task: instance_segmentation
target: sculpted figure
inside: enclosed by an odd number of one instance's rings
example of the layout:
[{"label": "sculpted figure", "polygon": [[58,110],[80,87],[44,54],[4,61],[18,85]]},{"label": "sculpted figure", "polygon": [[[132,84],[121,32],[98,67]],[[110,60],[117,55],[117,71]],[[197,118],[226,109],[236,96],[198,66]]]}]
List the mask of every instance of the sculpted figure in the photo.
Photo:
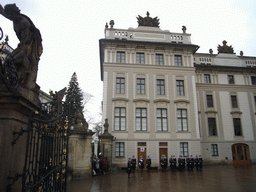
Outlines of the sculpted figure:
[{"label": "sculpted figure", "polygon": [[25,15],[21,14],[19,8],[14,4],[8,4],[4,6],[4,9],[0,4],[0,14],[13,22],[14,30],[20,42],[17,48],[13,51],[9,57],[12,57],[14,60],[14,64],[18,74],[18,84],[22,87],[29,90],[36,91],[36,81],[38,66],[39,59],[42,53],[42,41],[40,31],[38,30],[30,19],[30,18]]},{"label": "sculpted figure", "polygon": [[232,46],[228,46],[227,43],[228,42],[224,40],[223,42],[223,46],[219,45],[218,46],[218,53],[234,53],[233,47]]}]

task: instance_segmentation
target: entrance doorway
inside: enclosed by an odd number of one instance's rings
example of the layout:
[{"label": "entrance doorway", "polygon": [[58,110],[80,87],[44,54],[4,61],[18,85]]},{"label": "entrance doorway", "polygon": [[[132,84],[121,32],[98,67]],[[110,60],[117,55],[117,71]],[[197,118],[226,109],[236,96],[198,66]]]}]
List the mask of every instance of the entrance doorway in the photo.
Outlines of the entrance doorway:
[{"label": "entrance doorway", "polygon": [[161,168],[161,159],[162,155],[166,156],[168,162],[168,157],[167,148],[159,148],[159,165]]},{"label": "entrance doorway", "polygon": [[141,159],[141,155],[143,157],[144,161],[144,169],[146,166],[146,147],[139,147],[138,150],[138,161],[137,161],[139,164],[139,160]]},{"label": "entrance doorway", "polygon": [[237,144],[233,144],[232,147],[232,151],[233,163],[235,166],[246,165],[250,165],[251,161],[250,162],[249,146],[246,144],[239,143]]}]

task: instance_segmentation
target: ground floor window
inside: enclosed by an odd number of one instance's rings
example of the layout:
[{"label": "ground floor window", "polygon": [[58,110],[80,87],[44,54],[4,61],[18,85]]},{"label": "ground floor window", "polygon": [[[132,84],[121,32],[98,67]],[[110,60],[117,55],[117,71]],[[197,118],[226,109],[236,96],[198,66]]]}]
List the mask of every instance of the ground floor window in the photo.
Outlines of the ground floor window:
[{"label": "ground floor window", "polygon": [[217,144],[212,144],[211,146],[212,156],[218,156],[218,148]]},{"label": "ground floor window", "polygon": [[186,142],[181,142],[180,145],[180,155],[186,157],[188,156],[188,143]]},{"label": "ground floor window", "polygon": [[116,142],[115,145],[115,156],[118,157],[124,157],[124,142]]}]

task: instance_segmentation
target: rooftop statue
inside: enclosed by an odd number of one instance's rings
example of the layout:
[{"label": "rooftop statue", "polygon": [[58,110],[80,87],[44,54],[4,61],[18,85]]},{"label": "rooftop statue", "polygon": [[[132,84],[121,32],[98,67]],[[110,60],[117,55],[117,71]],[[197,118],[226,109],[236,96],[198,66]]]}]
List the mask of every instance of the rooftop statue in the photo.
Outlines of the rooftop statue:
[{"label": "rooftop statue", "polygon": [[234,51],[232,47],[233,46],[228,46],[227,43],[228,42],[224,40],[223,42],[223,46],[219,45],[218,46],[218,53],[234,53]]},{"label": "rooftop statue", "polygon": [[39,59],[42,53],[43,48],[42,47],[42,41],[40,31],[38,30],[30,19],[30,18],[25,15],[21,14],[19,8],[14,4],[8,4],[4,6],[4,9],[0,4],[0,14],[13,22],[14,30],[20,42],[17,48],[6,58],[12,59],[16,70],[18,75],[18,85],[26,89],[36,92],[38,92],[38,89],[36,83]]},{"label": "rooftop statue", "polygon": [[147,12],[147,16],[145,17],[144,18],[139,15],[138,14],[137,21],[138,19],[137,23],[138,21],[138,26],[146,26],[155,27],[159,27],[159,20],[156,16],[155,18],[149,17],[149,12]]}]

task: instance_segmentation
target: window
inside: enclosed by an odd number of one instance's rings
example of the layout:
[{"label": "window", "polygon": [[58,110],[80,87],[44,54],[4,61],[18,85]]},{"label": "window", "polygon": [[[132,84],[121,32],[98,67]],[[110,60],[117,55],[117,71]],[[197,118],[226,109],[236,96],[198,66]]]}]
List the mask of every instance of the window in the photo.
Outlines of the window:
[{"label": "window", "polygon": [[178,127],[178,131],[188,131],[187,122],[187,110],[185,109],[177,109],[177,115]]},{"label": "window", "polygon": [[232,108],[238,108],[237,99],[237,98],[234,94],[233,96],[232,94],[231,99]]},{"label": "window", "polygon": [[184,90],[184,81],[182,80],[176,80],[176,84],[177,94],[179,96],[184,96],[185,95]]},{"label": "window", "polygon": [[207,99],[207,107],[213,107],[213,99],[212,95],[206,95]]},{"label": "window", "polygon": [[159,108],[158,110],[157,108],[157,131],[167,131],[167,109],[163,109]]},{"label": "window", "polygon": [[217,144],[211,144],[211,148],[212,156],[218,156],[218,148]]},{"label": "window", "polygon": [[116,62],[119,63],[125,63],[125,52],[117,52]]},{"label": "window", "polygon": [[126,108],[122,107],[116,107],[115,110],[115,116],[114,114],[115,118],[114,116],[115,120],[115,124],[114,129],[116,131],[125,131],[126,129]]},{"label": "window", "polygon": [[117,77],[116,80],[116,93],[119,94],[124,94],[125,92],[125,78]]},{"label": "window", "polygon": [[207,83],[211,83],[211,81],[210,74],[204,74],[204,82]]},{"label": "window", "polygon": [[234,76],[232,75],[228,75],[228,83],[230,84],[234,84]]},{"label": "window", "polygon": [[180,55],[175,55],[175,66],[182,66],[182,56]]},{"label": "window", "polygon": [[124,142],[116,142],[115,145],[115,156],[118,157],[124,157]]},{"label": "window", "polygon": [[209,136],[217,136],[217,133],[216,120],[215,118],[208,118],[208,122],[209,132]]},{"label": "window", "polygon": [[233,118],[234,129],[235,135],[236,136],[242,136],[242,130],[240,118]]},{"label": "window", "polygon": [[181,142],[180,145],[180,156],[188,157],[188,143],[186,142]]},{"label": "window", "polygon": [[256,85],[256,76],[251,76],[251,79],[252,85]]},{"label": "window", "polygon": [[145,53],[136,53],[136,63],[140,64],[144,64],[145,63],[144,54]]},{"label": "window", "polygon": [[146,131],[147,129],[147,109],[143,108],[136,108],[136,131]]},{"label": "window", "polygon": [[155,57],[155,61],[156,65],[163,65],[163,54],[156,54]]},{"label": "window", "polygon": [[157,79],[157,95],[165,95],[165,83],[164,79]]},{"label": "window", "polygon": [[256,110],[256,96],[254,96],[254,100],[255,108]]},{"label": "window", "polygon": [[137,78],[137,94],[145,94],[145,78]]}]

